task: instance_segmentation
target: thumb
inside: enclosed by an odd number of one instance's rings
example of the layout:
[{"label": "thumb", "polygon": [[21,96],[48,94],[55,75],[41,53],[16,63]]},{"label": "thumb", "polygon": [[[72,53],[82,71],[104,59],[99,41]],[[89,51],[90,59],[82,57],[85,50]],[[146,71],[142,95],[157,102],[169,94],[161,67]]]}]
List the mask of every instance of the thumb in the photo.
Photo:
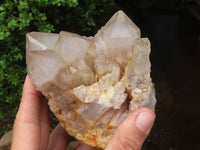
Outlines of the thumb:
[{"label": "thumb", "polygon": [[155,118],[155,113],[151,110],[147,108],[140,108],[135,111],[126,118],[117,129],[114,134],[105,150],[140,150],[144,141],[147,137],[148,133],[149,133],[152,126],[154,122]]}]

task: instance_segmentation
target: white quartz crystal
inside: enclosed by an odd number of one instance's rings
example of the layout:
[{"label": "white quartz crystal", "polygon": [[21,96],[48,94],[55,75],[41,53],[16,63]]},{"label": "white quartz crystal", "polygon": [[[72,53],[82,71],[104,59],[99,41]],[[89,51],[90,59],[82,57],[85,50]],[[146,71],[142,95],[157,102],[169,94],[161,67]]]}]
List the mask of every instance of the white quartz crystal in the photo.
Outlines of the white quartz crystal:
[{"label": "white quartz crystal", "polygon": [[94,37],[87,37],[63,31],[58,34],[34,32],[28,33],[26,37],[27,67],[28,73],[35,87],[48,99],[48,103],[51,109],[69,134],[81,141],[90,145],[104,148],[112,136],[115,130],[118,126],[131,112],[140,107],[150,107],[153,111],[156,103],[154,88],[150,76],[150,63],[149,59],[150,49],[150,41],[146,38],[140,38],[140,30],[126,15],[123,11],[118,11],[113,16],[97,33]]}]

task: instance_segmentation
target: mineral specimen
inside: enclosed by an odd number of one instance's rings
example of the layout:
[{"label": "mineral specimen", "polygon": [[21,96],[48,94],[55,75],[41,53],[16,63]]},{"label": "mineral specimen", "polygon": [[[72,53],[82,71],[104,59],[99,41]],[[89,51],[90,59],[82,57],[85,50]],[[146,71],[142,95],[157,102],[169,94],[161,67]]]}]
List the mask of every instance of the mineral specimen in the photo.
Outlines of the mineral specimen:
[{"label": "mineral specimen", "polygon": [[48,103],[51,109],[69,134],[81,141],[90,145],[105,148],[113,133],[119,124],[127,117],[129,113],[140,107],[144,106],[153,109],[156,102],[154,88],[150,76],[150,63],[149,59],[150,47],[150,41],[146,38],[140,38],[140,29],[125,15],[123,11],[118,11],[97,33],[94,37],[90,37],[80,36],[76,34],[62,31],[58,34],[34,32],[28,33],[26,37],[27,67],[28,73],[35,87],[48,99]]}]

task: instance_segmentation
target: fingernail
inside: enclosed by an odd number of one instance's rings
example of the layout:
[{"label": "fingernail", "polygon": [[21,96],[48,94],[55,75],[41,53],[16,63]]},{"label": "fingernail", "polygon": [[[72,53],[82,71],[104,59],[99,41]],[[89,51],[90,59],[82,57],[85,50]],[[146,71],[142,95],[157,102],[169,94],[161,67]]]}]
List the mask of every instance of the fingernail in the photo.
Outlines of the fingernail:
[{"label": "fingernail", "polygon": [[137,116],[135,124],[136,124],[137,128],[138,128],[143,132],[147,134],[148,134],[154,122],[155,116],[150,112],[139,112],[141,113]]}]

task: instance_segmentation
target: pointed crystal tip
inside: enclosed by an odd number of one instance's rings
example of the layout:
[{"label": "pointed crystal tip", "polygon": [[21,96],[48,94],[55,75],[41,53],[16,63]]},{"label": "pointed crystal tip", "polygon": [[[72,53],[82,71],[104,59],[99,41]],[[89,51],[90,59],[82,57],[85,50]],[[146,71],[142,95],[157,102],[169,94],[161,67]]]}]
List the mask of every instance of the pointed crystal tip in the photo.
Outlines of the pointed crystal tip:
[{"label": "pointed crystal tip", "polygon": [[54,48],[58,38],[58,34],[50,33],[35,32],[31,32],[26,35],[26,50],[29,51],[45,50],[49,50]]},{"label": "pointed crystal tip", "polygon": [[111,18],[101,30],[102,36],[107,42],[108,40],[108,46],[114,49],[115,48],[119,48],[119,47],[123,48],[132,45],[134,40],[140,38],[140,30],[131,20],[122,10],[120,10],[114,14]]}]

